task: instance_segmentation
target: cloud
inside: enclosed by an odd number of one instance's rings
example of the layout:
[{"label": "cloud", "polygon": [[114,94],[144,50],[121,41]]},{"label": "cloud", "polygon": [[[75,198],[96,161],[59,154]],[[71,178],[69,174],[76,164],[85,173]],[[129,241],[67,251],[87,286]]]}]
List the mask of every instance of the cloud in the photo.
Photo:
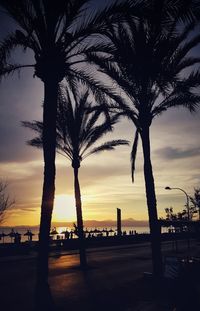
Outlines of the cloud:
[{"label": "cloud", "polygon": [[200,147],[190,148],[186,149],[182,149],[170,147],[165,147],[160,149],[159,149],[154,152],[158,155],[158,156],[167,160],[181,159],[186,158],[199,156],[200,154]]},{"label": "cloud", "polygon": [[[25,162],[34,159],[34,160],[38,159],[42,159],[41,152],[40,152],[35,148],[29,146],[25,146],[25,140],[22,140],[22,136],[20,136],[20,130],[19,132],[14,134],[13,137],[13,142],[9,141],[8,143],[6,140],[6,136],[5,138],[1,138],[1,146],[6,146],[0,149],[0,163],[3,164],[9,163],[10,164],[14,162],[16,163],[16,162],[20,165],[21,165]],[[1,135],[3,135],[2,132]],[[0,129],[1,131],[1,126]]]},{"label": "cloud", "polygon": [[0,140],[1,144],[0,153],[0,162],[23,162],[40,156],[40,154],[37,150],[26,145],[26,141],[34,137],[34,133],[33,132],[21,126],[21,121],[24,120],[41,119],[42,109],[41,107],[43,94],[42,89],[42,85],[39,79],[33,79],[33,72],[29,71],[24,71],[21,75],[21,80],[15,75],[5,80],[3,80],[0,86],[1,97],[0,106]]},{"label": "cloud", "polygon": [[30,208],[26,207],[28,208],[21,208],[21,210],[31,212],[35,212],[36,210],[37,209]]}]

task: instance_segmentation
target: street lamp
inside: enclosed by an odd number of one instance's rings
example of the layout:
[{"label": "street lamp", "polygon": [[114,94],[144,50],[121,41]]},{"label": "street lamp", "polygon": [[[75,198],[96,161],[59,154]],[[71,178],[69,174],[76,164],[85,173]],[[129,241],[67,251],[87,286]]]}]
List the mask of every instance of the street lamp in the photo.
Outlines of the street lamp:
[{"label": "street lamp", "polygon": [[177,188],[172,188],[168,186],[164,188],[166,189],[164,190],[179,190],[183,192],[185,194],[186,198],[186,206],[187,210],[188,222],[190,220],[190,216],[189,203],[189,197],[185,190],[184,190],[181,188],[175,187]]}]

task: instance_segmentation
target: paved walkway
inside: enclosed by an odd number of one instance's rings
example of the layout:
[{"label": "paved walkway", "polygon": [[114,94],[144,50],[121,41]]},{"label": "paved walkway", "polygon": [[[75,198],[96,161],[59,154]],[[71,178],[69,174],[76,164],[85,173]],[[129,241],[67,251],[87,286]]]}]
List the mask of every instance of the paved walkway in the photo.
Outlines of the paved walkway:
[{"label": "paved walkway", "polygon": [[[97,249],[90,249],[88,252],[88,260],[90,267],[87,271],[83,272],[78,268],[79,258],[76,252],[51,254],[50,261],[50,268],[49,283],[56,306],[56,310],[61,311],[68,310],[77,311],[81,310],[94,311],[167,311],[172,311],[163,300],[158,289],[153,288],[149,279],[144,280],[143,275],[143,271],[151,271],[151,255],[149,243],[139,245],[114,247]],[[2,310],[11,311],[31,311],[33,307],[34,288],[35,280],[36,263],[35,256],[33,255],[27,257],[3,258],[0,259],[0,304]],[[166,243],[163,247],[165,254],[171,253],[172,246],[171,243]],[[182,251],[186,250],[185,246],[182,242]]]}]

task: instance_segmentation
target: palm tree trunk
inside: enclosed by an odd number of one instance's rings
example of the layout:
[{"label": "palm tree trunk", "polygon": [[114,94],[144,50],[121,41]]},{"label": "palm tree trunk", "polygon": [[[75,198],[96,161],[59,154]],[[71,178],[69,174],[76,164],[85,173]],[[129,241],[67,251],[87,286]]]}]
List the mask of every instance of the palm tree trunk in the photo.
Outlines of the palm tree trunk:
[{"label": "palm tree trunk", "polygon": [[144,173],[146,192],[147,206],[148,208],[149,222],[151,237],[152,259],[153,269],[153,273],[156,278],[162,275],[162,264],[161,241],[161,237],[160,226],[158,221],[157,210],[157,206],[155,190],[153,172],[151,162],[150,138],[150,128],[147,126],[142,129],[141,134],[142,143],[144,160]]},{"label": "palm tree trunk", "polygon": [[40,228],[39,235],[38,263],[37,266],[37,282],[42,283],[47,282],[48,278],[48,263],[49,241],[49,237],[51,224],[51,220],[54,200],[55,186],[55,163],[56,141],[56,120],[57,104],[58,86],[58,82],[53,79],[49,77],[44,83],[44,97],[43,120],[43,145],[44,167],[44,173],[43,188],[41,208]]},{"label": "palm tree trunk", "polygon": [[74,167],[74,188],[76,205],[77,221],[78,232],[79,244],[80,263],[81,268],[83,268],[83,269],[87,267],[87,263],[85,245],[85,241],[83,227],[82,207],[81,197],[79,181],[78,176],[78,168],[76,167]]}]

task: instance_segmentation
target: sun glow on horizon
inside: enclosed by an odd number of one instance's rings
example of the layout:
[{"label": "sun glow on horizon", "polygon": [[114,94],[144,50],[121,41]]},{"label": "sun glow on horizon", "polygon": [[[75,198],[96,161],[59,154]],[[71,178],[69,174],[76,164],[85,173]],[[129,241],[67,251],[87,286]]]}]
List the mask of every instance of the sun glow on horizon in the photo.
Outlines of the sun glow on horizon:
[{"label": "sun glow on horizon", "polygon": [[63,194],[59,195],[56,195],[55,197],[53,215],[53,221],[70,221],[76,219],[76,215],[75,200],[73,196],[72,195],[68,195]]}]

